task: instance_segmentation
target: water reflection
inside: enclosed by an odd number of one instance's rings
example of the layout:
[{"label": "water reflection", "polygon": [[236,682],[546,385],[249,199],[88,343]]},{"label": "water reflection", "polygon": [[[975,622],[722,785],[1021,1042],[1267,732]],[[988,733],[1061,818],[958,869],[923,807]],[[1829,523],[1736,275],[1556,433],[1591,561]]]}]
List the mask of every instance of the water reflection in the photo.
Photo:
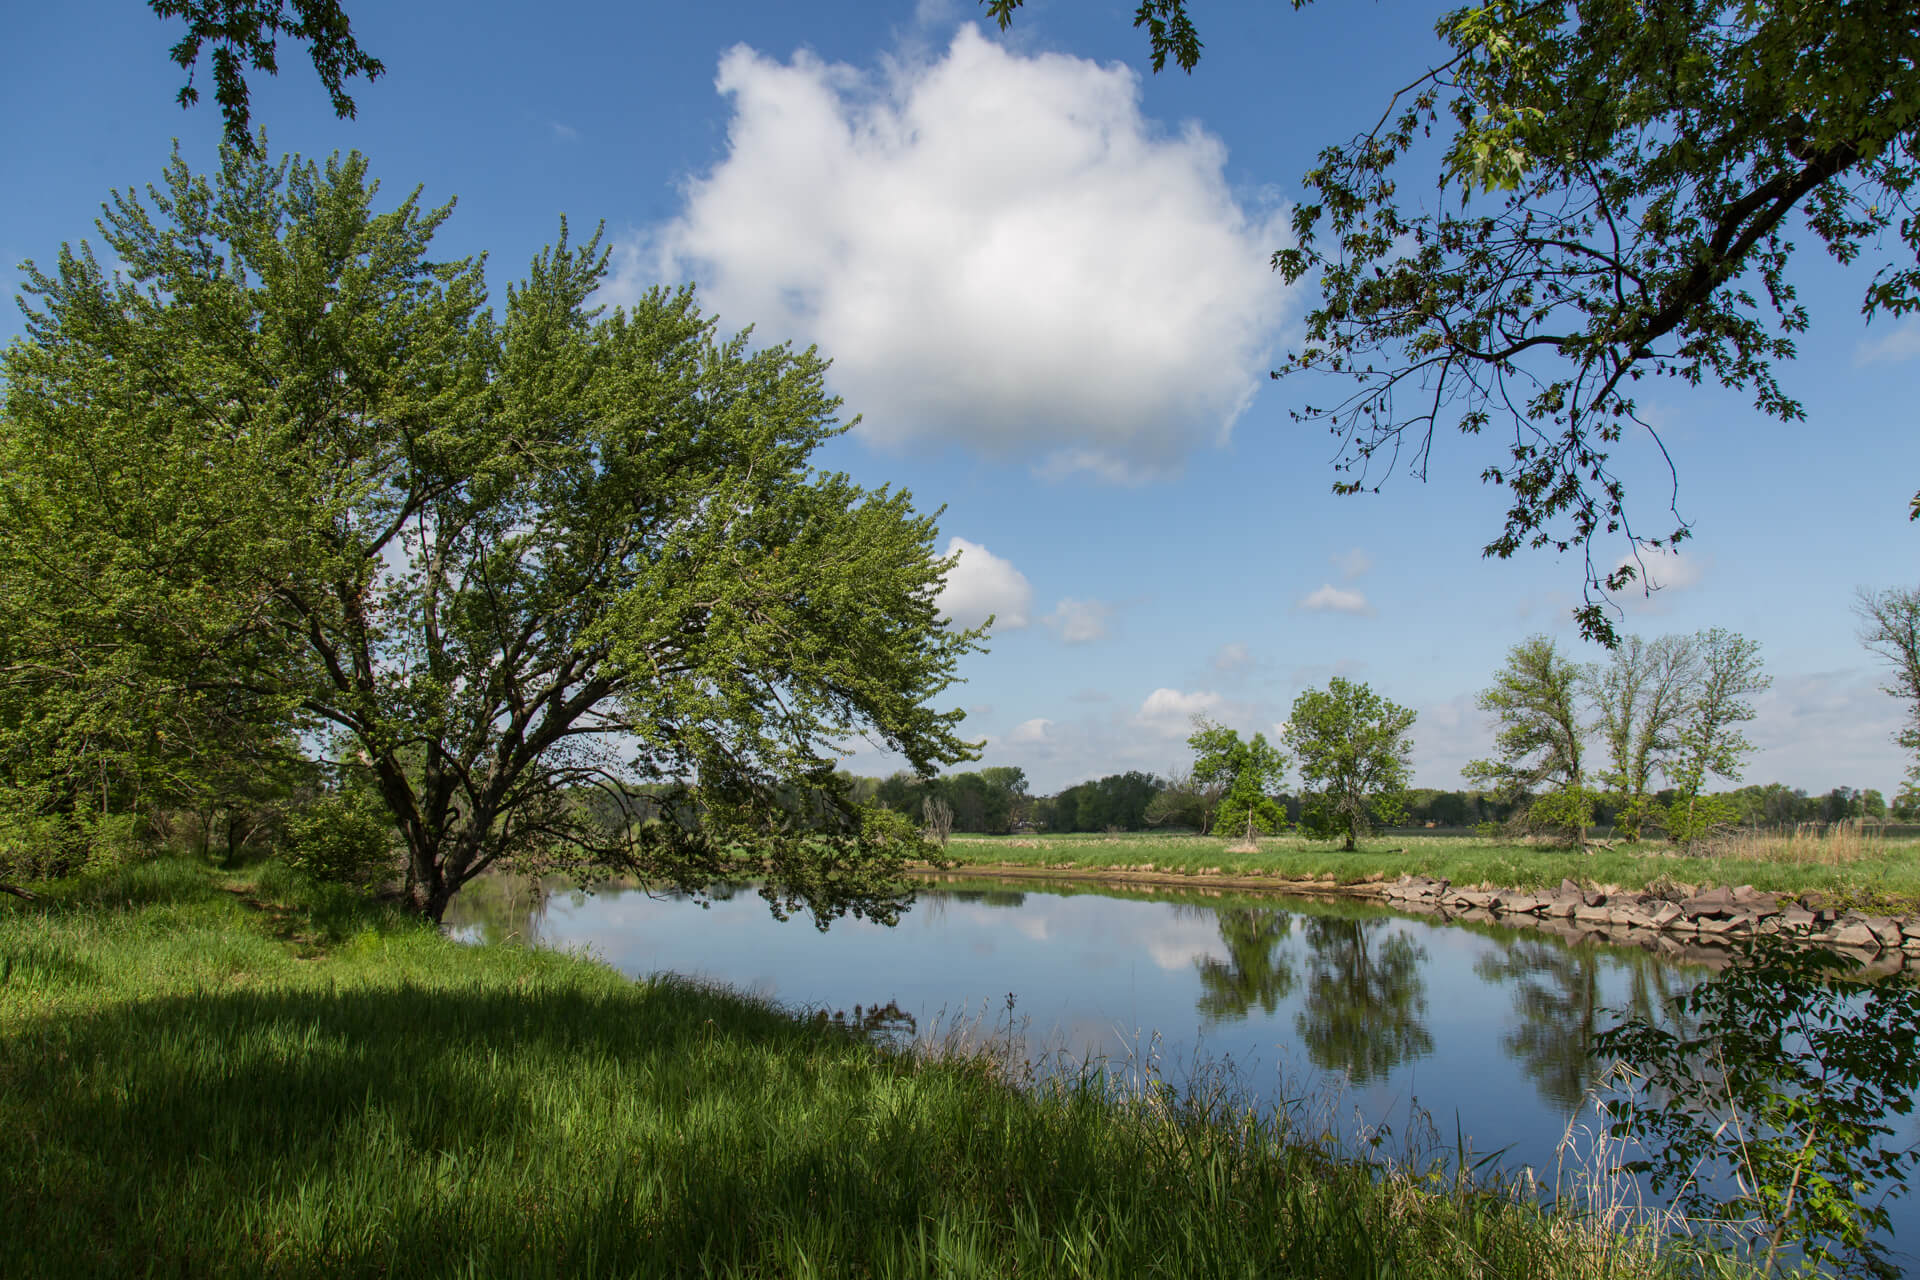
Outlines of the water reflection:
[{"label": "water reflection", "polygon": [[1294,1022],[1312,1062],[1323,1070],[1344,1072],[1353,1083],[1364,1083],[1386,1075],[1400,1065],[1431,1054],[1434,1042],[1426,1024],[1426,982],[1422,967],[1428,953],[1388,919],[1343,919],[1314,916],[1306,922],[1306,938],[1310,951],[1306,1004]]},{"label": "water reflection", "polygon": [[[1475,960],[1475,973],[1485,981],[1513,986],[1513,1007],[1518,1018],[1502,1036],[1502,1048],[1521,1066],[1545,1099],[1572,1110],[1589,1093],[1603,1067],[1589,1056],[1594,1034],[1621,1021],[1621,1011],[1656,1024],[1671,1024],[1671,1000],[1685,989],[1671,968],[1646,951],[1608,951],[1537,938],[1518,938]],[[1624,971],[1627,981],[1624,993],[1604,978]]]},{"label": "water reflection", "polygon": [[1208,1024],[1244,1019],[1255,1005],[1271,1016],[1293,991],[1298,977],[1289,944],[1293,935],[1294,913],[1267,908],[1227,907],[1217,909],[1186,908],[1196,916],[1215,916],[1221,942],[1228,954],[1225,961],[1207,955],[1196,960],[1202,991],[1195,1007]]}]

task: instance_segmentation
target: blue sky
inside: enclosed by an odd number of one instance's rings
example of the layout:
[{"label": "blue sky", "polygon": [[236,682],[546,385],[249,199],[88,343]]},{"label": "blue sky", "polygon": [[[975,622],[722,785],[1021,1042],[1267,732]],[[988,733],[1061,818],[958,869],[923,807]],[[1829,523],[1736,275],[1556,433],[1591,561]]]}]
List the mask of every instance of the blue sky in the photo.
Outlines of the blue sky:
[{"label": "blue sky", "polygon": [[[1505,508],[1477,479],[1498,444],[1443,435],[1426,484],[1396,474],[1378,496],[1332,497],[1332,439],[1289,418],[1304,389],[1268,380],[1310,300],[1266,269],[1299,179],[1319,148],[1372,125],[1390,94],[1428,65],[1436,6],[1416,4],[1196,4],[1206,54],[1195,74],[1151,74],[1128,2],[1034,0],[1004,37],[969,3],[512,4],[348,1],[357,36],[389,74],[352,85],[359,117],[338,122],[299,52],[286,48],[280,78],[253,80],[255,112],[276,151],[364,151],[390,194],[460,199],[439,251],[486,254],[497,296],[568,216],[576,233],[604,221],[617,255],[608,301],[691,278],[726,328],[820,343],[859,429],[833,444],[823,464],[911,490],[962,554],[946,600],[957,618],[999,613],[990,652],[970,659],[957,695],[990,763],[1021,764],[1041,792],[1116,769],[1178,767],[1192,711],[1270,733],[1301,689],[1343,673],[1416,710],[1416,780],[1448,788],[1491,736],[1473,701],[1516,641],[1545,631],[1584,661],[1603,656],[1571,628],[1582,568],[1573,557],[1479,558]],[[1759,641],[1775,686],[1760,698],[1746,780],[1895,789],[1905,764],[1890,740],[1901,711],[1855,637],[1852,592],[1920,580],[1920,529],[1904,518],[1920,476],[1920,323],[1861,319],[1860,292],[1891,241],[1854,269],[1803,256],[1796,275],[1814,321],[1784,379],[1808,420],[1784,425],[1760,416],[1739,393],[1675,387],[1642,398],[1680,469],[1679,508],[1696,532],[1652,599],[1624,598],[1622,628],[1650,635],[1724,625]],[[85,237],[106,193],[155,179],[175,138],[193,168],[211,168],[221,122],[214,106],[174,107],[180,75],[164,53],[177,34],[134,0],[70,0],[10,8],[0,27],[14,62],[5,81],[0,256],[9,267]],[[1641,439],[1622,451],[1646,527],[1659,527],[1667,486],[1654,449]],[[879,773],[891,764],[863,748],[848,766]]]}]

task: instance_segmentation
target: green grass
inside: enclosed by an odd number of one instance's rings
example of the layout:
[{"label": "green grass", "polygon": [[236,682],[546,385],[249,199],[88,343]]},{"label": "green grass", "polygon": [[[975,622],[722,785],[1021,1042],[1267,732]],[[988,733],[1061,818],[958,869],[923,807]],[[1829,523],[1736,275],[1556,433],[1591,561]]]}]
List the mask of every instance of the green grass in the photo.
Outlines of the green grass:
[{"label": "green grass", "polygon": [[463,947],[386,909],[308,884],[278,868],[224,875],[181,860],[53,885],[40,902],[0,905],[0,1276],[16,1276],[1329,1276],[1648,1276],[1658,1260],[1594,1222],[1504,1194],[1344,1160],[1204,1087],[1122,1098],[1095,1076],[1016,1087],[989,1057],[894,1050],[747,998],[666,979],[637,984],[590,960],[515,946]]},{"label": "green grass", "polygon": [[1047,835],[1016,837],[954,836],[946,849],[945,858],[959,867],[1029,867],[1092,873],[1150,869],[1162,873],[1317,880],[1348,884],[1415,874],[1456,882],[1525,889],[1553,888],[1564,878],[1634,890],[1684,884],[1751,884],[1764,891],[1820,895],[1837,904],[1898,913],[1920,910],[1920,841],[1871,842],[1829,861],[1771,854],[1765,842],[1749,842],[1717,856],[1681,856],[1662,843],[1580,852],[1548,845],[1389,833],[1372,838],[1353,853],[1296,837],[1262,838],[1257,853],[1230,853],[1233,841],[1185,834]]}]

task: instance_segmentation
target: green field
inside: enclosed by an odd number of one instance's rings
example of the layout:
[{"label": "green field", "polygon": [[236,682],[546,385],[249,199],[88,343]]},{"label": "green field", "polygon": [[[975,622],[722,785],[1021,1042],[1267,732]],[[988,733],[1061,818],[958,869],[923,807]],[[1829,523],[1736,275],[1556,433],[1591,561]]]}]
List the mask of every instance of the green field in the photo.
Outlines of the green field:
[{"label": "green field", "polygon": [[1129,834],[1107,835],[953,836],[944,859],[957,868],[1041,868],[1093,874],[1134,872],[1188,876],[1212,875],[1351,884],[1412,874],[1448,879],[1456,884],[1531,889],[1554,887],[1564,878],[1631,891],[1689,886],[1750,884],[1765,891],[1820,895],[1837,905],[1895,913],[1920,911],[1920,839],[1772,838],[1735,841],[1725,852],[1699,856],[1678,853],[1662,842],[1578,851],[1564,847],[1465,837],[1384,833],[1364,842],[1356,853],[1295,837],[1262,838],[1257,852],[1236,851],[1237,842],[1199,835]]},{"label": "green field", "polygon": [[1662,1262],[1591,1218],[1418,1171],[1354,1162],[1205,1086],[1120,1097],[1094,1076],[1018,1087],[1017,1071],[989,1054],[892,1049],[757,1001],[668,980],[634,983],[587,959],[512,946],[464,946],[369,902],[309,884],[275,866],[238,874],[169,859],[48,887],[39,902],[0,904],[0,1217],[0,1274],[11,1276],[597,1276],[1647,1276]]}]

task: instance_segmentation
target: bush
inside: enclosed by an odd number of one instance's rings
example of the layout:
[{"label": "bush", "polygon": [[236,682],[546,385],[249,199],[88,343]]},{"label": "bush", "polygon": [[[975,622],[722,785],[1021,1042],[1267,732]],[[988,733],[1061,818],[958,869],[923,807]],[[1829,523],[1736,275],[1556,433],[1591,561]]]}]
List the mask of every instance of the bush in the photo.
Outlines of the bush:
[{"label": "bush", "polygon": [[349,792],[325,794],[301,806],[287,820],[287,862],[317,881],[367,889],[378,888],[392,872],[395,860],[394,833],[390,822],[376,809],[370,798]]}]

